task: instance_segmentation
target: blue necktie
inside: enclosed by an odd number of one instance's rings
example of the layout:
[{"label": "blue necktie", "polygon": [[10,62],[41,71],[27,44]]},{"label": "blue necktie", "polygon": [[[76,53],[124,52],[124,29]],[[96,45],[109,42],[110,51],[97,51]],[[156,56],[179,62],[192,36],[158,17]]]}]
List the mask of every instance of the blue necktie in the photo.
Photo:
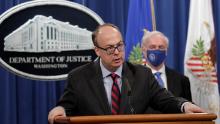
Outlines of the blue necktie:
[{"label": "blue necktie", "polygon": [[153,75],[155,75],[158,82],[161,87],[164,87],[164,83],[161,77],[161,72],[157,72]]}]

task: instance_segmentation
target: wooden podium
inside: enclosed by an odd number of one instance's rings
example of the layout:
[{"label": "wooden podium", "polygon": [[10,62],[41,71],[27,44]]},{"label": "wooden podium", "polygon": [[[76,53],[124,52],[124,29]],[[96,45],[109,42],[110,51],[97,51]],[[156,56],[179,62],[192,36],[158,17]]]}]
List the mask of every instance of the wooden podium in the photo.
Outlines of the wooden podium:
[{"label": "wooden podium", "polygon": [[131,123],[158,124],[212,124],[216,123],[213,121],[218,117],[214,114],[210,114],[200,113],[198,114],[147,114],[127,115],[112,115],[92,116],[84,116],[64,117],[56,117],[55,119],[55,123],[60,124],[68,124],[93,123]]}]

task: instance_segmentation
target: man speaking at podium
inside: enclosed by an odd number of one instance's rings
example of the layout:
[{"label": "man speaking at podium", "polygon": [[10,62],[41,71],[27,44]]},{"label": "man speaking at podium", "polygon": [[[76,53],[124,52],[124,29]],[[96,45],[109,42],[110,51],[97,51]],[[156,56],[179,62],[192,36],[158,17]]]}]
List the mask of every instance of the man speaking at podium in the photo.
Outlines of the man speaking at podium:
[{"label": "man speaking at podium", "polygon": [[115,25],[109,24],[103,24],[96,29],[93,33],[92,37],[95,48],[94,49],[99,59],[91,63],[84,65],[73,70],[69,73],[67,81],[67,85],[61,98],[56,107],[52,109],[49,113],[48,118],[49,122],[52,124],[56,116],[71,116],[78,115],[76,116],[87,115],[101,115],[134,114],[143,114],[150,105],[153,108],[157,109],[165,113],[179,113],[183,112],[188,113],[193,113],[204,112],[204,110],[188,101],[182,98],[175,97],[169,92],[164,88],[160,87],[157,81],[149,68],[145,67],[141,65],[135,65],[124,61],[125,57],[125,43],[119,30]]}]

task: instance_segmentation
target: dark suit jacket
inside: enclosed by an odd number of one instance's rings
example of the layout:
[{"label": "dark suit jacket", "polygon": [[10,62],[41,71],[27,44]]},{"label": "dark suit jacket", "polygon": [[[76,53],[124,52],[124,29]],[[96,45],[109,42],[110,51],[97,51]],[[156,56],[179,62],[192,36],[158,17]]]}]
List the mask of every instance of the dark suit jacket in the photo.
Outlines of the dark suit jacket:
[{"label": "dark suit jacket", "polygon": [[[178,97],[182,97],[190,101],[192,101],[190,86],[189,78],[171,69],[166,66],[165,65],[165,69],[167,80],[167,88],[174,96]],[[147,111],[147,113],[161,113],[160,111],[152,109],[153,108],[149,108]]]},{"label": "dark suit jacket", "polygon": [[191,91],[190,86],[189,78],[171,69],[166,66],[165,69],[167,80],[167,82],[168,90],[172,92],[174,96],[181,97],[182,97],[190,101],[192,101]]},{"label": "dark suit jacket", "polygon": [[[121,90],[122,99],[120,107],[121,114],[132,114],[131,107],[133,108],[136,114],[141,114],[145,113],[148,107],[151,106],[160,110],[166,113],[177,113],[181,112],[181,107],[182,103],[186,101],[185,99],[177,98],[170,94],[165,88],[161,88],[154,77],[150,69],[141,65],[134,65],[127,62],[123,64],[122,79],[123,80],[122,85],[122,92]],[[100,115],[111,114],[110,106],[108,102],[107,97],[104,86],[101,69],[100,67],[99,60],[82,66],[75,69],[69,73],[68,78],[67,86],[64,91],[64,93],[57,105],[65,108],[67,115]],[[131,89],[131,95],[129,99],[128,95],[128,84],[129,82]],[[128,102],[130,98],[130,103]]]}]

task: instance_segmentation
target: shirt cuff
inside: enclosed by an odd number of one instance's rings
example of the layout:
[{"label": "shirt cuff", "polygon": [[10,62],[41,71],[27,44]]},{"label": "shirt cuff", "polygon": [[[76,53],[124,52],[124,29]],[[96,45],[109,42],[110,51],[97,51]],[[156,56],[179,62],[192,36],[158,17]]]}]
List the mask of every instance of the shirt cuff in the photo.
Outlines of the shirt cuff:
[{"label": "shirt cuff", "polygon": [[181,112],[185,113],[185,106],[187,103],[191,103],[189,102],[184,102],[181,106]]}]

